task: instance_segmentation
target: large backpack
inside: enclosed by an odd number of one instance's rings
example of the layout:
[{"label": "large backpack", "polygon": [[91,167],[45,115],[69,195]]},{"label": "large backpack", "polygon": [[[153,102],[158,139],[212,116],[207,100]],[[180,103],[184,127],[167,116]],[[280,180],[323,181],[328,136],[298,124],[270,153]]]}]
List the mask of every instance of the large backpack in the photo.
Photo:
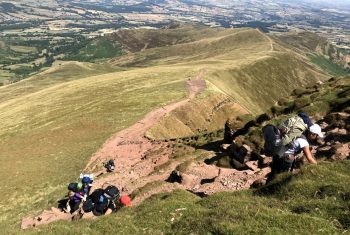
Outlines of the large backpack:
[{"label": "large backpack", "polygon": [[278,127],[282,137],[282,145],[285,146],[292,142],[294,140],[298,137],[299,137],[307,130],[308,126],[300,116],[297,115],[292,117],[281,123]]},{"label": "large backpack", "polygon": [[282,152],[282,146],[283,148],[282,141],[278,128],[270,124],[263,127],[262,130],[265,142],[264,147],[264,153],[269,156],[274,156],[279,155],[280,152]]}]

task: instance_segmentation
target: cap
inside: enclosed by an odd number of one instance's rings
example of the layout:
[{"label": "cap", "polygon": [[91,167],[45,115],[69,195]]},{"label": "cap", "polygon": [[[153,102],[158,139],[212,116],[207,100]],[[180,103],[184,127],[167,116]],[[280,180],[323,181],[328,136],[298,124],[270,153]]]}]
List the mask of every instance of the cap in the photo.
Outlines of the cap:
[{"label": "cap", "polygon": [[89,183],[87,184],[91,183],[91,179],[89,177],[85,176],[82,178],[82,183]]},{"label": "cap", "polygon": [[316,134],[320,137],[323,138],[324,136],[322,132],[321,131],[321,127],[317,124],[313,124],[310,128],[310,132]]},{"label": "cap", "polygon": [[126,207],[131,206],[131,198],[127,195],[123,195],[120,200],[124,207],[125,206]]}]

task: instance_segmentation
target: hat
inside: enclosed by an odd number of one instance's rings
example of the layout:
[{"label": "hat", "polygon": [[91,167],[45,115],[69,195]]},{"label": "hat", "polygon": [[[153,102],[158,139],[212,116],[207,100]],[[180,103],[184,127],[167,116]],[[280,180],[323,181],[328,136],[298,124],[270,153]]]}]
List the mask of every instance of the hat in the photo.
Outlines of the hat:
[{"label": "hat", "polygon": [[90,184],[91,183],[91,179],[89,177],[85,176],[82,178],[82,183],[86,183]]},{"label": "hat", "polygon": [[127,195],[123,195],[120,200],[124,207],[125,206],[126,207],[131,206],[131,198]]},{"label": "hat", "polygon": [[324,136],[322,132],[321,131],[321,127],[317,124],[313,124],[310,128],[310,132],[314,134],[316,134],[320,137],[323,138]]}]

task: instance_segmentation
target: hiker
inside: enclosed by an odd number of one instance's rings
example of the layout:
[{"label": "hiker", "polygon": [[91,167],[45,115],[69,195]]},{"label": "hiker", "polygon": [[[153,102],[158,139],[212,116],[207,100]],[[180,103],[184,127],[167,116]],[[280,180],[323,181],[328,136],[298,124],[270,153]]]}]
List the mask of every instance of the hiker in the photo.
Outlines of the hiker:
[{"label": "hiker", "polygon": [[314,124],[302,135],[294,140],[288,145],[286,149],[281,155],[277,155],[273,156],[272,169],[272,175],[274,175],[282,172],[286,172],[291,171],[295,162],[296,158],[299,153],[303,152],[307,160],[312,164],[317,164],[317,162],[313,156],[310,150],[309,146],[309,142],[315,141],[319,137],[323,138],[323,135],[321,131],[321,127],[317,124]]},{"label": "hiker", "polygon": [[115,186],[111,185],[104,189],[96,189],[89,197],[87,201],[83,203],[83,211],[86,212],[91,212],[96,216],[104,215],[108,215],[115,212],[123,206],[129,206],[131,205],[131,201],[130,197],[126,195],[121,197],[120,194],[119,189]]},{"label": "hiker", "polygon": [[106,168],[107,172],[113,172],[115,168],[115,164],[113,160],[111,159],[105,163],[104,166]]},{"label": "hiker", "polygon": [[82,192],[83,192],[85,197],[89,196],[89,195],[92,190],[91,191],[93,180],[93,178],[90,174],[89,176],[85,175],[84,175],[81,180],[82,186]]},{"label": "hiker", "polygon": [[76,211],[80,208],[80,205],[84,198],[84,194],[82,190],[83,188],[82,183],[70,183],[68,186],[68,191],[69,189],[68,195],[68,199],[64,208],[63,209],[65,212],[73,214]]},{"label": "hiker", "polygon": [[68,196],[68,200],[65,207],[63,209],[65,212],[73,214],[76,211],[81,207],[81,202],[85,202],[91,191],[93,179],[93,175],[84,175],[80,174],[81,182],[75,183],[70,183],[68,186],[68,191],[69,189]]},{"label": "hiker", "polygon": [[303,151],[306,157],[310,163],[315,164],[316,162],[309,149],[309,141],[315,140],[318,136],[323,137],[320,126],[312,123],[309,117],[305,113],[301,113],[296,116],[289,118],[277,127],[272,125],[268,125],[263,128],[263,132],[265,141],[264,149],[265,155],[273,157],[272,170],[268,181],[272,179],[277,173],[288,171],[292,169],[296,155],[302,151]]},{"label": "hiker", "polygon": [[290,118],[289,118],[276,127],[276,126],[269,124],[263,127],[262,130],[265,142],[264,147],[264,151],[267,156],[281,155],[284,151],[286,146],[298,137],[299,137],[309,128],[313,125],[309,117],[305,113],[301,113]]}]

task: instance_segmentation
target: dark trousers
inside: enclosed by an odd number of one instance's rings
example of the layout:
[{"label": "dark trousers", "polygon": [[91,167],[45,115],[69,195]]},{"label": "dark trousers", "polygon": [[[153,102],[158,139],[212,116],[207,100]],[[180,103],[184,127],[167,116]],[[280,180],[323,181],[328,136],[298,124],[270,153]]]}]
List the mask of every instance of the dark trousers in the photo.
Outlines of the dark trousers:
[{"label": "dark trousers", "polygon": [[274,179],[275,178],[277,174],[290,171],[293,165],[293,162],[289,161],[286,161],[285,159],[278,156],[274,156],[272,162],[271,168],[271,172],[267,180],[267,183]]}]

